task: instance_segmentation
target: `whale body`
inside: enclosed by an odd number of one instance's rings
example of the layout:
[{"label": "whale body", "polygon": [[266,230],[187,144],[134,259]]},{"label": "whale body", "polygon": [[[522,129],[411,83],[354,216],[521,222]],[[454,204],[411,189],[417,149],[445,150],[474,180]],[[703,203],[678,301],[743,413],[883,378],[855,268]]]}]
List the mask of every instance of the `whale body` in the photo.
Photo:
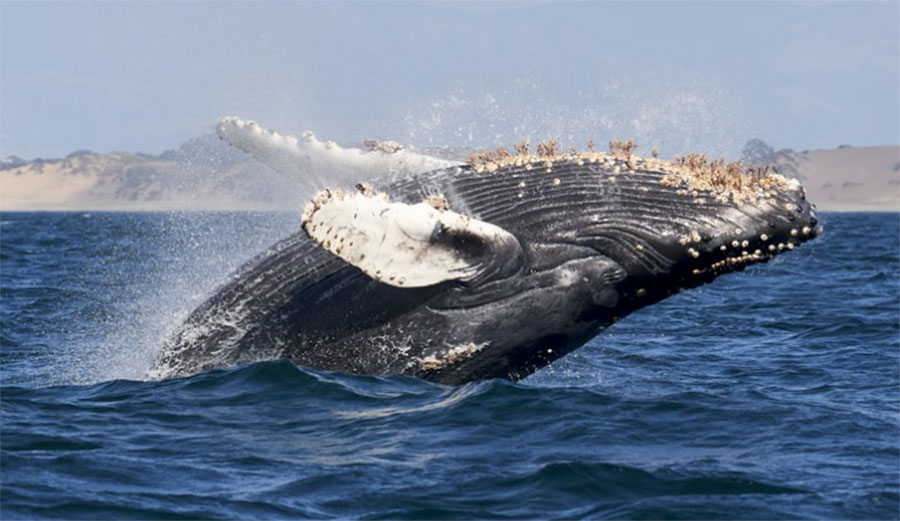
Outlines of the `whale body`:
[{"label": "whale body", "polygon": [[[395,150],[354,151],[353,156],[378,155],[380,169],[407,168],[387,182],[350,191],[325,190],[305,207],[301,229],[282,240],[237,271],[204,302],[167,341],[150,375],[157,378],[186,375],[265,359],[286,358],[301,366],[366,375],[408,374],[448,385],[488,378],[520,379],[578,348],[627,314],[674,294],[790,250],[819,233],[815,211],[797,181],[759,171],[741,171],[694,156],[676,162],[639,158],[627,147],[606,154],[594,151],[564,154],[547,145],[537,154],[501,151],[459,164],[412,154],[392,159]],[[328,161],[330,147],[310,139],[285,138],[235,119],[225,119],[219,127],[220,136],[285,172],[294,169],[311,145]]]}]

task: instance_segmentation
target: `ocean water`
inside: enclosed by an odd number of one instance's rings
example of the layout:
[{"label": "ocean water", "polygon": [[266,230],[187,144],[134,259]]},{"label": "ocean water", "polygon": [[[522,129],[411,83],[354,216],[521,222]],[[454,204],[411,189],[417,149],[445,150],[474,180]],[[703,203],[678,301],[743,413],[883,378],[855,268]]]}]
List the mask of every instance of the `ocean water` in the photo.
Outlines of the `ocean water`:
[{"label": "ocean water", "polygon": [[164,337],[231,270],[298,224],[296,214],[162,214],[2,213],[0,225],[0,519],[363,518],[367,519],[552,518],[898,519],[900,503],[900,214],[823,214],[824,235],[793,252],[632,314],[567,358],[518,383],[495,380],[448,388],[407,377],[360,377],[303,369],[278,360],[166,381],[141,381]]}]

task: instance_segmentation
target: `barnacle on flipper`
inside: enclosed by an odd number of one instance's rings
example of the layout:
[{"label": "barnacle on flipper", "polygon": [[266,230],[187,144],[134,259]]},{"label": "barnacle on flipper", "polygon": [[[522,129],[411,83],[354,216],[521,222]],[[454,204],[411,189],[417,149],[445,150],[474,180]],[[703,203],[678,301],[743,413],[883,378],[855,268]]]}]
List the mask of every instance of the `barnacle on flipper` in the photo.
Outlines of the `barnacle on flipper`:
[{"label": "barnacle on flipper", "polygon": [[404,149],[403,145],[398,142],[390,140],[367,140],[363,142],[363,146],[372,151],[382,152],[386,154],[392,154]]}]

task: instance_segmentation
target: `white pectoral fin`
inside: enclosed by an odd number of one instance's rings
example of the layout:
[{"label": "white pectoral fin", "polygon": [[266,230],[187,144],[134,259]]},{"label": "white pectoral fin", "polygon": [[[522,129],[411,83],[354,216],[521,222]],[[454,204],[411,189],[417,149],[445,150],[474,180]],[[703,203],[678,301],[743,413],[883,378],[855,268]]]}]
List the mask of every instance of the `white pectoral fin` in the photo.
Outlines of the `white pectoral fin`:
[{"label": "white pectoral fin", "polygon": [[441,210],[425,202],[416,204],[392,203],[383,195],[347,194],[337,191],[321,192],[308,206],[303,217],[303,226],[308,235],[322,247],[380,282],[399,287],[424,287],[452,280],[469,281],[512,273],[521,265],[522,252],[517,239],[503,228],[447,210]]},{"label": "white pectoral fin", "polygon": [[302,175],[309,166],[310,159],[304,152],[304,148],[311,148],[292,136],[282,136],[276,132],[265,129],[253,121],[244,121],[235,117],[225,117],[217,124],[216,131],[219,138],[233,146],[249,154],[264,164],[277,171],[287,175]]},{"label": "white pectoral fin", "polygon": [[262,163],[283,174],[304,179],[312,174],[327,175],[331,178],[364,179],[387,174],[415,174],[456,164],[439,158],[403,150],[397,143],[390,147],[374,141],[370,151],[357,148],[344,148],[331,141],[321,141],[311,132],[306,132],[299,138],[290,135],[284,136],[264,128],[252,121],[244,121],[236,117],[225,117],[218,123],[216,130],[219,138],[251,155]]}]

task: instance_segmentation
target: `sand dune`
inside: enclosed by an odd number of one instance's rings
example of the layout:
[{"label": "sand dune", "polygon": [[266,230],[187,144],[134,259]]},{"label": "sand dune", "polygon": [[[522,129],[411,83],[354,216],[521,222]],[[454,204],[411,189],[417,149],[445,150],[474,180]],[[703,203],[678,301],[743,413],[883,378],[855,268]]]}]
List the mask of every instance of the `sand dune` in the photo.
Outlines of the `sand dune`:
[{"label": "sand dune", "polygon": [[219,165],[161,159],[153,156],[115,153],[102,155],[93,154],[58,160],[29,163],[0,171],[0,211],[66,211],[85,210],[134,211],[277,210],[297,207],[297,190],[285,186],[288,182],[283,177],[253,162]]}]

